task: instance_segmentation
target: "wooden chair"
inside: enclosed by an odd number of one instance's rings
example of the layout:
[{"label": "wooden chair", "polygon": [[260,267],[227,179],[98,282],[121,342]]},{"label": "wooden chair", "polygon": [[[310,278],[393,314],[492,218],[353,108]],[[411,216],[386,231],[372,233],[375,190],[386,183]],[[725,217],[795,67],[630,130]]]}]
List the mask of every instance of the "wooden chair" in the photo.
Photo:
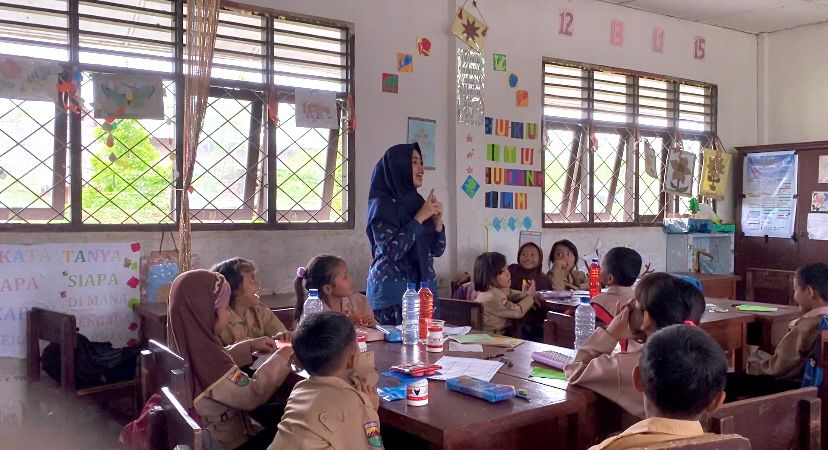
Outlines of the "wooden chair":
[{"label": "wooden chair", "polygon": [[440,319],[449,324],[457,326],[470,326],[474,329],[479,330],[483,330],[483,305],[474,301],[445,298],[437,298]]},{"label": "wooden chair", "polygon": [[151,395],[161,392],[161,387],[168,387],[171,391],[187,409],[192,405],[191,391],[187,384],[188,365],[184,359],[168,348],[155,340],[149,340],[147,349],[141,351],[141,374],[142,404],[145,404]]},{"label": "wooden chair", "polygon": [[793,285],[794,271],[765,269],[759,268],[745,268],[745,278],[746,286],[745,293],[747,301],[758,301],[772,303],[794,305],[796,304],[793,298]]},{"label": "wooden chair", "polygon": [[295,307],[287,307],[283,308],[272,309],[273,312],[277,317],[285,326],[288,330],[292,330],[294,325],[295,319],[294,315],[295,313]]},{"label": "wooden chair", "polygon": [[820,450],[821,432],[821,403],[814,386],[765,396],[741,400],[726,404],[706,418],[707,430],[717,434],[737,434],[749,439],[753,450],[800,449]]},{"label": "wooden chair", "polygon": [[77,343],[77,328],[75,316],[39,308],[34,306],[27,314],[27,346],[28,376],[31,381],[38,381],[41,377],[41,363],[40,340],[60,345],[61,363],[61,377],[60,386],[70,392],[82,397],[102,397],[110,399],[118,392],[127,393],[132,396],[134,403],[134,413],[141,410],[139,379],[130,380],[82,389],[77,389],[75,375],[75,350]]},{"label": "wooden chair", "polygon": [[161,387],[161,405],[150,410],[150,417],[148,431],[149,450],[172,450],[178,445],[183,445],[192,450],[223,450],[222,445],[206,430],[201,428],[190,416],[187,411],[167,387]]},{"label": "wooden chair", "polygon": [[[751,444],[749,440],[738,435],[732,434],[727,435],[705,434],[703,436],[660,444],[652,445],[640,449],[641,450],[731,450],[751,450]],[[640,450],[638,449],[630,449],[633,450]]]},{"label": "wooden chair", "polygon": [[452,291],[453,298],[463,300],[467,300],[472,301],[477,297],[477,293],[474,289],[474,283],[469,281],[457,287],[457,289]]}]

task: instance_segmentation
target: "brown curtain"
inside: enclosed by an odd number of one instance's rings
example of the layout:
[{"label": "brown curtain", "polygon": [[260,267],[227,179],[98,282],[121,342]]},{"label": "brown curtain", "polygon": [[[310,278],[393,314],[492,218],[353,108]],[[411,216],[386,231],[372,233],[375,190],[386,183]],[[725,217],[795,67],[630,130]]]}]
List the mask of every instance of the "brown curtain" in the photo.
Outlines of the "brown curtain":
[{"label": "brown curtain", "polygon": [[208,101],[212,61],[218,22],[220,0],[187,0],[187,14],[186,45],[184,52],[184,87],[185,95],[184,118],[183,167],[182,177],[183,183],[181,194],[180,210],[181,214],[179,232],[180,236],[179,263],[181,272],[190,270],[192,257],[189,199],[199,137]]}]

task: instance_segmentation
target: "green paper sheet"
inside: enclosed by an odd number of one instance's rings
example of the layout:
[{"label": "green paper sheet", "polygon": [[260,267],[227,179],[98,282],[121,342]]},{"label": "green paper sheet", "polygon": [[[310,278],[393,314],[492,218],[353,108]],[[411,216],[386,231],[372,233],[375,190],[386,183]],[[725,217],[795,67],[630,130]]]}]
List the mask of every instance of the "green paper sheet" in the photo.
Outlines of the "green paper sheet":
[{"label": "green paper sheet", "polygon": [[755,305],[739,305],[735,307],[737,310],[745,312],[774,312],[779,310],[775,307],[770,307]]},{"label": "green paper sheet", "polygon": [[463,344],[472,343],[486,343],[492,341],[493,337],[487,334],[470,334],[466,335],[451,336],[451,338],[456,341]]},{"label": "green paper sheet", "polygon": [[538,366],[532,366],[529,376],[532,377],[548,378],[552,379],[565,380],[567,379],[565,375],[562,371],[557,370]]}]

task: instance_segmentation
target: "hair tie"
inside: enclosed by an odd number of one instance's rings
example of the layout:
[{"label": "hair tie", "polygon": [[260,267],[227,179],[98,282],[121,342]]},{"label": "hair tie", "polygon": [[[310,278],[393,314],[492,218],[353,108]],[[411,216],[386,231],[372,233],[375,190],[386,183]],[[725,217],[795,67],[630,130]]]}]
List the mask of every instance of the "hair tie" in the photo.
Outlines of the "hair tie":
[{"label": "hair tie", "polygon": [[694,327],[697,325],[691,320],[685,320],[683,323],[690,326]]},{"label": "hair tie", "polygon": [[298,267],[296,273],[297,277],[301,279],[305,279],[306,273],[306,268],[304,267]]}]

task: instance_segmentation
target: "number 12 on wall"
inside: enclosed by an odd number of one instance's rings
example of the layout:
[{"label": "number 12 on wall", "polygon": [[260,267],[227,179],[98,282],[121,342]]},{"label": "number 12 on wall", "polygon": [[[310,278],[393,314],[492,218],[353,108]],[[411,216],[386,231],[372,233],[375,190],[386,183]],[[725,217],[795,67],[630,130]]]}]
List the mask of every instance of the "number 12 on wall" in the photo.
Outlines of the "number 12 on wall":
[{"label": "number 12 on wall", "polygon": [[703,60],[705,57],[705,37],[696,36],[694,39],[694,58],[698,60]]},{"label": "number 12 on wall", "polygon": [[560,20],[559,34],[569,36],[573,36],[573,28],[574,16],[571,10],[561,8],[559,16]]}]

